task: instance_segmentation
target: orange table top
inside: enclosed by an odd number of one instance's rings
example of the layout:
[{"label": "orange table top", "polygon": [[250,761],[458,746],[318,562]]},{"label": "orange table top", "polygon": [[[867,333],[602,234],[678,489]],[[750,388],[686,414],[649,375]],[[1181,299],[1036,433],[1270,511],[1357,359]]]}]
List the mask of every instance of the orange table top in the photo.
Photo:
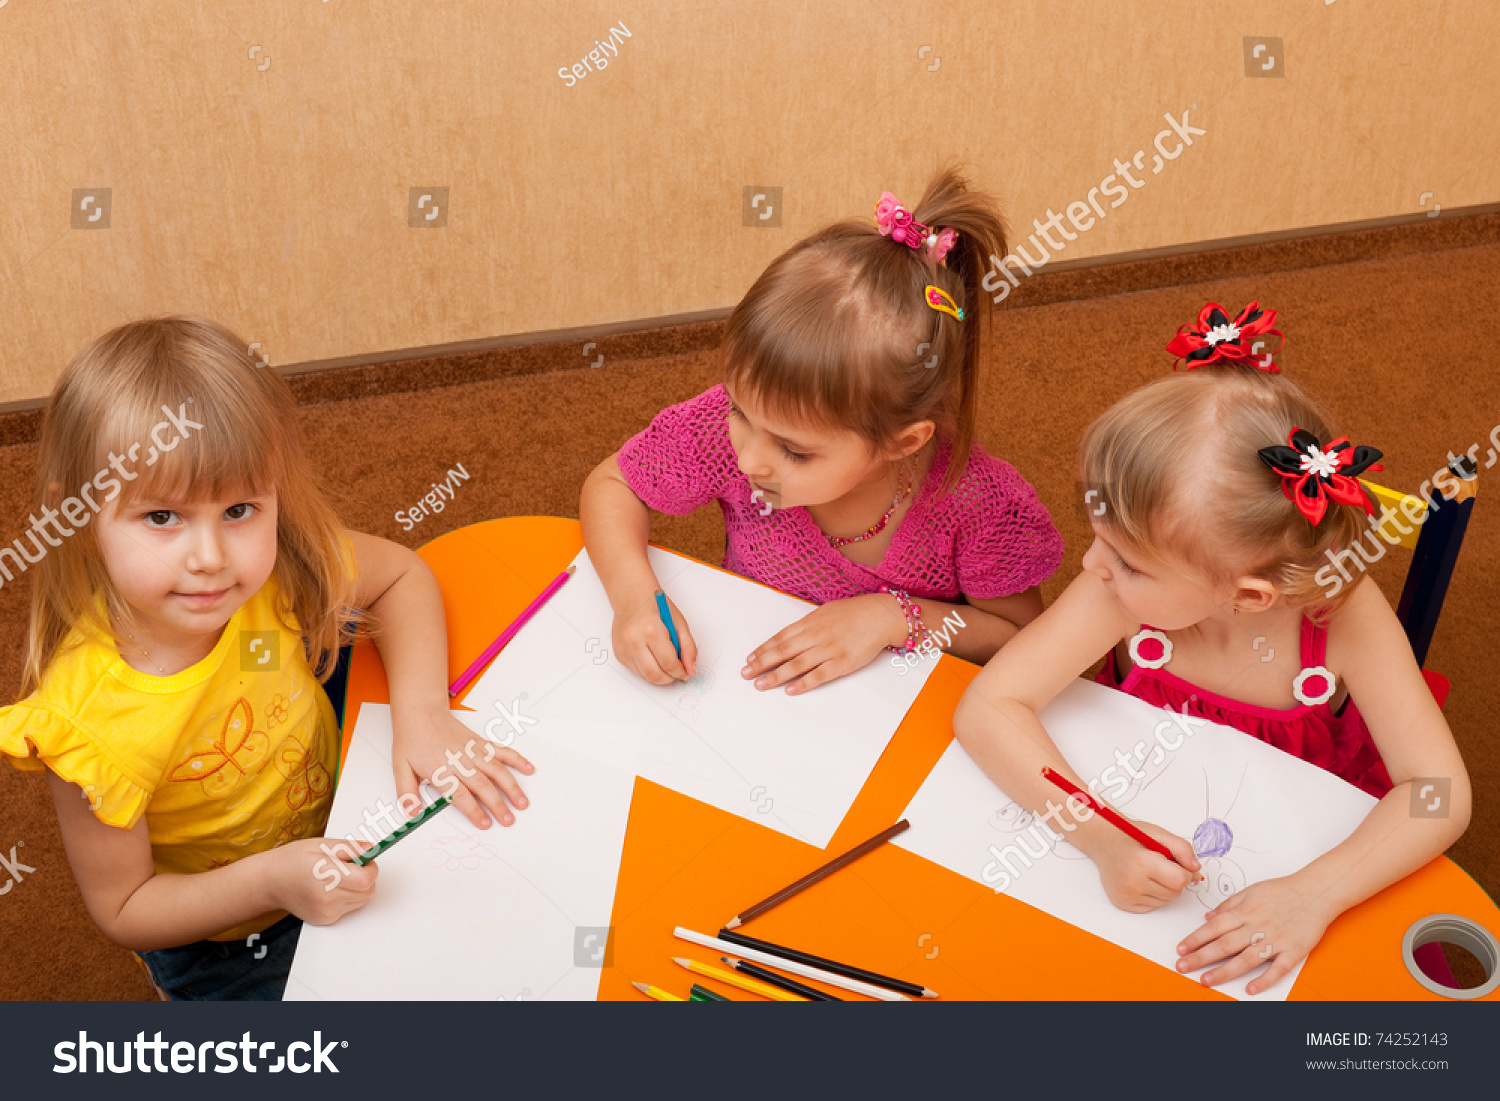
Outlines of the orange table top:
[{"label": "orange table top", "polygon": [[[888,844],[755,920],[746,933],[919,983],[950,999],[1229,1000],[1223,995],[1041,911]],[[641,779],[636,781],[613,907],[613,966],[603,969],[600,999],[639,999],[631,981],[650,982],[686,994],[688,975],[670,961],[680,955],[715,963],[711,952],[672,937],[678,924],[712,936],[731,916],[896,821],[951,740],[953,710],[978,667],[944,655],[890,743],[826,851]],[[450,680],[458,675],[583,548],[579,522],[549,517],[516,517],[488,521],[450,532],[419,549],[442,587],[447,617]],[[1462,869],[1443,856],[1338,918],[1309,958],[1290,995],[1291,1000],[1441,1000],[1410,977],[1400,955],[1403,935],[1414,921],[1439,912],[1466,916],[1500,935],[1500,909]],[[346,725],[356,720],[360,703],[390,701],[384,671],[373,644],[357,645],[350,671]]]}]

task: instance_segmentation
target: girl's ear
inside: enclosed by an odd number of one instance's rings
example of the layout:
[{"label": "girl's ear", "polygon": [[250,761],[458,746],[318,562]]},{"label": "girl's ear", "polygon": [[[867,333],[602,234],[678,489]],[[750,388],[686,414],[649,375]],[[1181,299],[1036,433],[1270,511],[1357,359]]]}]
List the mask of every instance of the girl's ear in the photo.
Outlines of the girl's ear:
[{"label": "girl's ear", "polygon": [[893,460],[899,460],[917,451],[931,439],[935,431],[935,422],[931,420],[924,420],[908,426],[898,433],[887,452],[887,457]]},{"label": "girl's ear", "polygon": [[1236,582],[1236,590],[1232,599],[1233,606],[1239,611],[1251,613],[1269,610],[1281,596],[1273,583],[1261,578],[1243,577]]}]

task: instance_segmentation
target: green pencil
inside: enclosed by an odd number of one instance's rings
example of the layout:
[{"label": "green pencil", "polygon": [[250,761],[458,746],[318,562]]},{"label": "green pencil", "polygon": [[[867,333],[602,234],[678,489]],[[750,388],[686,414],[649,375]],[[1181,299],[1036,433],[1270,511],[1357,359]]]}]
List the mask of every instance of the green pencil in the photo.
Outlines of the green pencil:
[{"label": "green pencil", "polygon": [[452,803],[452,796],[446,794],[427,806],[414,818],[398,827],[389,835],[377,843],[371,848],[359,854],[352,862],[358,866],[363,866],[377,858],[408,834]]},{"label": "green pencil", "polygon": [[733,1000],[696,983],[691,988],[689,1001],[728,1001]]}]

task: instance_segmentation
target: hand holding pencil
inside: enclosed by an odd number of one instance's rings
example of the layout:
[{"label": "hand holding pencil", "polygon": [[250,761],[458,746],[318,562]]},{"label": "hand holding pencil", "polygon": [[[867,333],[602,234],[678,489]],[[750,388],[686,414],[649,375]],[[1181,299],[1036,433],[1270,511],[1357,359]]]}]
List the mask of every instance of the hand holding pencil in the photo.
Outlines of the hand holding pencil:
[{"label": "hand holding pencil", "polygon": [[641,588],[615,614],[611,635],[614,655],[621,663],[650,683],[662,686],[687,679],[696,673],[697,647],[685,616],[659,588]]},{"label": "hand holding pencil", "polygon": [[1102,818],[1108,827],[1098,831],[1088,853],[1095,863],[1108,898],[1116,907],[1134,913],[1148,912],[1176,899],[1184,888],[1199,878],[1200,864],[1190,842],[1155,825],[1128,820],[1097,796],[1085,791],[1057,771],[1044,767],[1041,774],[1068,795],[1069,810],[1058,816],[1070,821],[1086,822],[1089,817]]}]

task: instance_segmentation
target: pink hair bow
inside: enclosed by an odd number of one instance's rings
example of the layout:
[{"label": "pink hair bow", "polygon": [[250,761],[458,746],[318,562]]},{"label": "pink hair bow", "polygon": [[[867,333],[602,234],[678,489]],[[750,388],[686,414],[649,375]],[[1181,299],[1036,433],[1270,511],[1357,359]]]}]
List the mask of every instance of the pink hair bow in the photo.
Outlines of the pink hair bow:
[{"label": "pink hair bow", "polygon": [[928,257],[934,262],[942,262],[957,240],[957,232],[950,228],[938,230],[916,221],[913,216],[889,191],[884,191],[876,209],[876,221],[881,234],[891,236],[894,241],[916,249],[926,246]]}]

